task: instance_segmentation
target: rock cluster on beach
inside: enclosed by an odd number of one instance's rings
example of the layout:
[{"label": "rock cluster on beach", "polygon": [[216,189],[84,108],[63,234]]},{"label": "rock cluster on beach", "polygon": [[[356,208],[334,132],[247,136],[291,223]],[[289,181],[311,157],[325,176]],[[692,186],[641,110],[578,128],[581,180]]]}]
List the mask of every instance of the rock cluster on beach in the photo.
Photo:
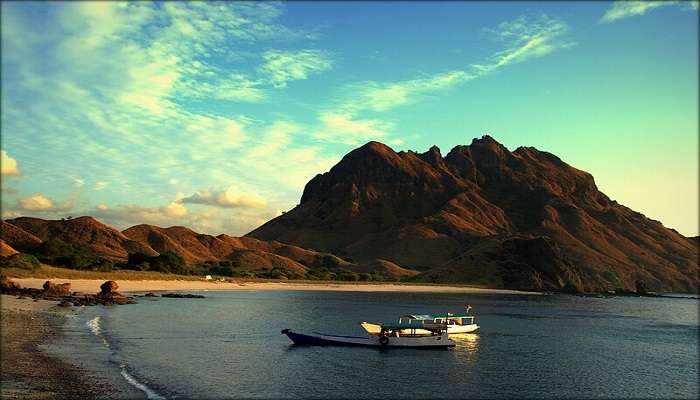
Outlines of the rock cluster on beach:
[{"label": "rock cluster on beach", "polygon": [[44,282],[43,289],[27,288],[23,288],[17,283],[4,277],[0,278],[0,293],[14,295],[22,297],[30,297],[34,299],[43,299],[47,300],[60,301],[62,305],[86,306],[103,305],[114,305],[135,304],[136,302],[132,297],[126,296],[116,291],[119,285],[114,281],[107,281],[101,285],[101,291],[96,294],[92,294],[76,292],[71,292],[71,283],[56,284],[50,281]]}]

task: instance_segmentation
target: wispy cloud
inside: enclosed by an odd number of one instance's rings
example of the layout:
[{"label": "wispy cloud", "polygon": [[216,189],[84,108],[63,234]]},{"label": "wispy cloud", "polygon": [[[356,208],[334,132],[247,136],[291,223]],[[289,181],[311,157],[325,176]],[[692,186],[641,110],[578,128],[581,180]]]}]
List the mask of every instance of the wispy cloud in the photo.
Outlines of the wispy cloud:
[{"label": "wispy cloud", "polygon": [[10,176],[20,176],[21,172],[15,159],[9,156],[9,154],[4,150],[0,150],[0,174]]},{"label": "wispy cloud", "polygon": [[319,116],[320,125],[319,130],[315,132],[314,138],[320,141],[355,145],[372,140],[381,140],[388,136],[388,132],[394,127],[393,123],[388,122],[377,119],[358,119],[347,113],[334,113],[326,112]]},{"label": "wispy cloud", "polygon": [[319,50],[302,50],[293,52],[274,50],[270,50],[263,55],[264,63],[260,69],[262,73],[267,75],[274,86],[279,87],[285,87],[289,81],[302,80],[312,75],[331,69],[333,65],[333,60],[328,52]]},{"label": "wispy cloud", "polygon": [[679,6],[683,9],[688,10],[698,10],[698,1],[675,1],[670,0],[666,1],[616,1],[604,14],[599,21],[599,23],[609,23],[636,16],[640,16],[646,14],[647,12],[658,8],[670,6]]},{"label": "wispy cloud", "polygon": [[382,82],[370,81],[349,85],[343,89],[346,93],[338,108],[344,112],[374,111],[380,112],[419,101],[423,96],[455,87],[488,74],[508,65],[547,55],[557,50],[569,47],[573,44],[566,37],[569,28],[564,21],[545,15],[534,17],[522,16],[514,20],[503,22],[494,28],[484,30],[488,36],[501,45],[502,49],[495,52],[483,62],[472,64],[467,68],[448,71],[397,82]]},{"label": "wispy cloud", "polygon": [[[159,184],[177,176],[180,191],[202,183],[200,173],[208,165],[229,165],[228,181],[236,167],[231,161],[244,157],[251,149],[263,151],[256,143],[267,133],[243,114],[231,115],[232,102],[258,103],[267,99],[272,82],[253,68],[247,73],[237,69],[256,63],[264,53],[249,51],[262,41],[286,42],[311,38],[312,33],[286,27],[278,22],[283,5],[276,3],[216,2],[199,3],[104,2],[80,2],[76,3],[3,4],[2,22],[3,28],[3,146],[23,152],[22,170],[31,168],[34,179],[61,179],[70,185],[72,176],[83,175],[86,182],[102,182],[93,186],[102,198],[117,190],[131,196],[162,196]],[[20,171],[10,156],[3,152],[3,175],[17,175]],[[31,16],[36,13],[47,16],[40,30]],[[292,63],[287,79],[297,79],[301,75]],[[321,66],[312,64],[301,73],[314,74]],[[216,107],[200,107],[198,102],[220,101]],[[82,159],[82,163],[67,163],[65,159]],[[246,179],[257,179],[251,172]],[[207,179],[206,184],[220,184]],[[80,165],[90,165],[87,171]],[[250,147],[243,146],[251,139]]]},{"label": "wispy cloud", "polygon": [[366,117],[366,113],[380,113],[420,101],[431,95],[455,88],[472,80],[480,78],[509,65],[540,57],[574,45],[567,36],[569,28],[562,20],[542,14],[535,17],[521,16],[511,21],[504,21],[494,28],[484,30],[487,36],[501,47],[481,62],[470,65],[464,68],[420,76],[412,79],[390,82],[367,81],[345,85],[341,94],[332,107],[320,112],[318,117],[321,124],[315,132],[314,138],[321,141],[354,145],[369,140],[379,140],[392,141],[391,132],[395,124],[376,117]]},{"label": "wispy cloud", "polygon": [[473,70],[479,75],[484,75],[494,70],[508,65],[525,61],[529,59],[541,57],[556,51],[574,45],[565,36],[569,29],[567,24],[561,20],[544,15],[534,18],[522,16],[512,21],[507,21],[500,24],[494,29],[487,29],[486,32],[493,36],[498,42],[504,43],[505,48],[495,53],[484,64],[472,64]]},{"label": "wispy cloud", "polygon": [[214,190],[207,190],[197,191],[192,195],[179,200],[180,203],[186,203],[206,205],[224,208],[265,208],[268,202],[261,196],[254,192],[244,190],[235,185],[231,185],[227,189],[218,191]]},{"label": "wispy cloud", "polygon": [[341,107],[347,111],[369,110],[381,112],[417,101],[419,96],[453,87],[472,79],[474,76],[464,71],[457,70],[404,81],[394,82],[381,82],[369,81],[347,86],[345,90],[352,93],[351,97]]}]

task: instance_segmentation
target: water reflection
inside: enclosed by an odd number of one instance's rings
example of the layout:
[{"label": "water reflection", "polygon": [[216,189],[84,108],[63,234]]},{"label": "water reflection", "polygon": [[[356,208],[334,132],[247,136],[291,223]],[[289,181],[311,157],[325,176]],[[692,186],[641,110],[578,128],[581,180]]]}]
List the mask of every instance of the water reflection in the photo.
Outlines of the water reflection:
[{"label": "water reflection", "polygon": [[464,333],[460,334],[451,334],[450,337],[455,343],[455,349],[459,351],[465,351],[468,353],[477,353],[479,346],[479,335],[475,333]]}]

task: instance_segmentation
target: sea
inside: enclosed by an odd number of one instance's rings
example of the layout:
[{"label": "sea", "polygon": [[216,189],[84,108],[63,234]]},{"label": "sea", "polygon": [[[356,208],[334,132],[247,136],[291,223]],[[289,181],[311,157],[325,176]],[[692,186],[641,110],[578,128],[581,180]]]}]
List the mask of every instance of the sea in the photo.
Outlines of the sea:
[{"label": "sea", "polygon": [[[67,334],[57,346],[76,363],[92,370],[101,369],[145,397],[154,399],[187,398],[335,399],[572,398],[700,398],[698,381],[699,301],[697,297],[652,298],[626,297],[595,298],[566,295],[521,295],[304,291],[265,291],[239,290],[196,292],[205,299],[139,298],[136,305],[105,307],[83,307],[72,314],[66,326]],[[469,303],[480,327],[477,333],[455,336],[456,347],[448,349],[417,349],[295,346],[280,331],[286,328],[335,334],[362,334],[359,321],[395,321],[402,314],[461,313]]]}]

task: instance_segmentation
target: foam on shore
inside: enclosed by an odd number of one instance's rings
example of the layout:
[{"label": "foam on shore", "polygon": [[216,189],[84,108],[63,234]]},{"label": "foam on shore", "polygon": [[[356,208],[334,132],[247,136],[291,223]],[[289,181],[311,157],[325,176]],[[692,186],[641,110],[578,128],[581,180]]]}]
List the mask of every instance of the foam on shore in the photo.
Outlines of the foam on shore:
[{"label": "foam on shore", "polygon": [[[127,364],[123,361],[119,363],[121,376],[132,386],[143,392],[148,399],[157,400],[165,399],[166,398],[160,395],[143,383],[138,381],[136,378],[127,371]],[[109,342],[103,334],[100,315],[86,321],[86,325],[94,335],[101,339],[102,342],[105,347],[111,350],[111,347]]]}]

